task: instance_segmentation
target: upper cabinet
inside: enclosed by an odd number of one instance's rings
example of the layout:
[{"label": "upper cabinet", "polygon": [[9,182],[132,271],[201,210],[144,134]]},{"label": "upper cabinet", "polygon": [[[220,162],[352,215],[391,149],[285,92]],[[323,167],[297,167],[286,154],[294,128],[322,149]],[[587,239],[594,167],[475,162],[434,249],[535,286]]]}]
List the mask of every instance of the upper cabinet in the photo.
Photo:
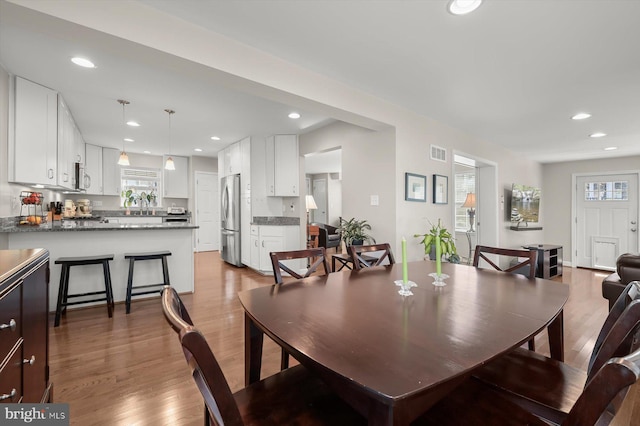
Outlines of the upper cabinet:
[{"label": "upper cabinet", "polygon": [[[163,196],[167,198],[189,198],[188,173],[189,162],[187,157],[171,156],[175,165],[175,170],[169,170],[163,169]],[[164,155],[163,158],[163,164],[165,163],[168,156]]]},{"label": "upper cabinet", "polygon": [[57,92],[16,76],[14,90],[12,94],[13,106],[10,110],[13,114],[13,120],[14,126],[9,126],[13,133],[9,140],[9,181],[18,183],[31,184],[41,184],[49,186],[57,186],[57,118]]},{"label": "upper cabinet", "polygon": [[241,193],[244,195],[250,195],[251,189],[251,138],[247,137],[239,142],[240,150],[240,163],[241,185]]},{"label": "upper cabinet", "polygon": [[121,166],[117,164],[120,156],[120,150],[113,148],[108,148],[102,147],[102,177],[103,195],[121,196]]},{"label": "upper cabinet", "polygon": [[297,135],[276,135],[266,138],[266,165],[267,195],[272,196],[295,197],[299,196],[299,167],[298,140]]},{"label": "upper cabinet", "polygon": [[58,138],[57,142],[58,150],[57,162],[58,170],[58,185],[67,189],[73,189],[75,184],[74,164],[75,138],[75,124],[69,109],[61,96],[58,96]]},{"label": "upper cabinet", "polygon": [[230,145],[218,152],[218,173],[220,178],[241,173],[241,167],[242,163],[240,142],[237,142]]},{"label": "upper cabinet", "polygon": [[[87,195],[103,195],[103,148],[96,145],[86,144],[85,149],[85,165],[84,169],[85,173],[85,180],[84,185]],[[113,168],[113,164],[109,167]]]}]

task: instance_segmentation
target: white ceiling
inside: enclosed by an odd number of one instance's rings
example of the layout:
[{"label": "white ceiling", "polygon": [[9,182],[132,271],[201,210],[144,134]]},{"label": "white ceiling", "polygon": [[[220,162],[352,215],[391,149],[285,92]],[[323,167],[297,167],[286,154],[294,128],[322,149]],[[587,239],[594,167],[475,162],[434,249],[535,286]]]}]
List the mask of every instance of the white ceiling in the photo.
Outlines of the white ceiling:
[{"label": "white ceiling", "polygon": [[[497,143],[540,162],[636,155],[640,154],[640,57],[637,46],[640,35],[640,0],[487,0],[475,13],[457,17],[445,12],[446,0],[418,1],[258,1],[142,0],[145,4],[230,37],[455,127],[486,141]],[[150,133],[127,147],[132,151],[152,143],[154,153],[168,145],[166,107],[175,109],[173,133],[187,156],[197,145],[211,152],[246,135],[298,132],[324,124],[328,118],[302,110],[304,122],[286,119],[289,107],[212,84],[205,69],[146,48],[50,18],[37,18],[17,7],[0,3],[0,61],[9,71],[26,76],[63,92],[87,142],[116,147],[121,139],[121,111],[115,100],[124,96],[132,102],[128,117],[139,119]],[[90,71],[71,67],[67,58],[78,51],[94,58],[100,68]],[[580,122],[569,120],[578,111],[589,111],[594,117]],[[222,143],[207,146],[213,133],[223,137]],[[599,130],[609,135],[595,140],[587,136]],[[602,151],[607,146],[618,146],[618,151]]]}]

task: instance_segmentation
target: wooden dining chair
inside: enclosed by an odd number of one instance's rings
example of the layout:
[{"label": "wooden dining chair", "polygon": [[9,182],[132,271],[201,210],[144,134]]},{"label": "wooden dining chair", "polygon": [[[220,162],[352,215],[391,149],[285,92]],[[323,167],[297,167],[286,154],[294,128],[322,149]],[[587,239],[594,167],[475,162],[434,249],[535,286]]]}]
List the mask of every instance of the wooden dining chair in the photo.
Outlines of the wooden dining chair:
[{"label": "wooden dining chair", "polygon": [[537,416],[528,409],[516,404],[505,398],[501,394],[473,377],[461,385],[436,404],[411,425],[416,426],[435,425],[439,426],[462,425],[505,426],[518,425],[547,426],[551,424],[566,426],[606,425],[610,424],[616,412],[611,407],[619,408],[631,386],[640,380],[640,349],[625,356],[611,358],[597,371],[586,385],[566,416],[559,422],[550,423]]},{"label": "wooden dining chair", "polygon": [[[535,277],[535,273],[537,254],[535,250],[517,249],[509,249],[478,245],[475,249],[473,264],[477,269],[483,260],[495,269],[501,271],[511,273],[519,273],[526,276],[531,279]],[[500,267],[488,255],[503,256],[518,259],[517,263],[505,269]],[[528,342],[528,349],[535,352],[535,341],[532,337]],[[520,260],[524,258],[526,260]]]},{"label": "wooden dining chair", "polygon": [[[383,244],[367,245],[353,245],[349,246],[350,255],[353,260],[354,270],[357,270],[368,267],[381,265],[387,258],[390,265],[395,263],[394,257],[389,244],[387,243],[381,243]],[[364,256],[363,253],[371,253],[373,252],[383,252],[378,256]]]},{"label": "wooden dining chair", "polygon": [[162,306],[166,320],[178,334],[185,358],[191,370],[192,376],[205,402],[205,425],[230,426],[252,425],[257,426],[292,424],[316,426],[341,425],[367,425],[366,420],[334,394],[329,389],[322,381],[312,375],[301,365],[282,371],[242,389],[232,394],[221,368],[202,333],[193,326],[186,310],[177,292],[172,287],[166,286],[162,293]]},{"label": "wooden dining chair", "polygon": [[[473,264],[476,267],[480,267],[481,259],[497,270],[512,273],[521,273],[530,278],[535,278],[535,272],[537,254],[535,250],[517,249],[510,249],[493,247],[478,245],[475,249]],[[517,263],[509,266],[508,268],[502,268],[495,263],[492,258],[486,255],[505,256],[518,259]],[[521,260],[523,258],[526,260]]]},{"label": "wooden dining chair", "polygon": [[610,358],[627,354],[639,347],[637,340],[640,336],[640,284],[636,281],[629,284],[618,299],[607,317],[595,343],[586,372],[533,352],[519,349],[495,360],[476,372],[474,376],[513,402],[528,409],[537,415],[556,423],[561,423],[575,405],[587,383],[593,380],[594,376]]},{"label": "wooden dining chair", "polygon": [[[320,247],[311,249],[270,253],[275,282],[277,284],[283,283],[282,270],[294,278],[299,279],[308,277],[318,271],[318,275],[325,275],[331,272],[325,255],[325,251],[324,247]],[[292,260],[296,259],[311,259],[311,263],[307,269],[304,275],[289,268],[283,261]],[[289,355],[283,347],[281,355],[281,371],[289,367]],[[320,273],[318,267],[323,264],[324,272]]]},{"label": "wooden dining chair", "polygon": [[[282,271],[297,279],[305,278],[315,273],[320,265],[323,265],[324,271],[323,276],[330,272],[329,264],[326,258],[324,247],[320,247],[302,250],[275,252],[271,252],[270,255],[275,281],[277,285],[283,282]],[[312,263],[309,265],[304,274],[293,270],[286,265],[283,261],[296,259],[312,259]]]}]

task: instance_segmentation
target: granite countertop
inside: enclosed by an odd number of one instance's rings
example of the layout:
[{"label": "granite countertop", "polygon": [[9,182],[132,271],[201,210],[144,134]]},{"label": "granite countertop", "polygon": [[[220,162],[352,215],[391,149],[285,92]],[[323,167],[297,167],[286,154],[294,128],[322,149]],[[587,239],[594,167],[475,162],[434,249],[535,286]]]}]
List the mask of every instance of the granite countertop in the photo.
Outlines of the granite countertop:
[{"label": "granite countertop", "polygon": [[36,226],[28,225],[5,225],[0,228],[0,232],[9,233],[42,232],[64,232],[87,231],[116,231],[139,230],[163,230],[186,229],[195,229],[200,228],[196,225],[182,222],[174,222],[155,224],[132,224],[104,223],[93,221],[56,221],[53,223],[47,223]]},{"label": "granite countertop", "polygon": [[296,217],[288,217],[268,216],[266,217],[254,216],[251,224],[265,226],[263,225],[282,226],[300,226],[300,218]]},{"label": "granite countertop", "polygon": [[156,210],[155,214],[151,214],[151,210],[149,210],[148,215],[146,212],[141,215],[139,210],[131,210],[130,216],[126,214],[124,209],[118,210],[98,210],[94,209],[92,212],[92,217],[116,217],[120,216],[127,217],[166,217],[185,216],[190,217],[192,212],[186,212],[183,215],[169,214],[164,210]]}]

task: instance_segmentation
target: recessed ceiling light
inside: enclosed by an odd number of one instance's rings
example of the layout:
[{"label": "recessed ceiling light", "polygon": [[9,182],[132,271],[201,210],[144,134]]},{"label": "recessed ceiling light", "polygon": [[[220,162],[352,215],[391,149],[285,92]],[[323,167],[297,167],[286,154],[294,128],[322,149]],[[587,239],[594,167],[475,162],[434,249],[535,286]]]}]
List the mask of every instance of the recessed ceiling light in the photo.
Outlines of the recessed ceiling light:
[{"label": "recessed ceiling light", "polygon": [[198,152],[202,152],[202,149],[198,148],[195,148],[194,151]]},{"label": "recessed ceiling light", "polygon": [[448,4],[447,8],[449,12],[455,15],[462,15],[467,14],[477,9],[481,4],[483,0],[450,0]]},{"label": "recessed ceiling light", "polygon": [[129,138],[125,138],[124,141],[129,142],[134,142],[134,139]]},{"label": "recessed ceiling light", "polygon": [[79,57],[73,57],[71,60],[73,63],[79,66],[86,68],[95,68],[95,64],[89,60],[85,58]]},{"label": "recessed ceiling light", "polygon": [[583,120],[591,117],[591,114],[582,112],[584,113],[578,113],[571,117],[574,120]]},{"label": "recessed ceiling light", "polygon": [[292,119],[297,119],[301,117],[301,115],[300,114],[296,112],[293,112],[289,114],[288,117]]},{"label": "recessed ceiling light", "polygon": [[604,150],[609,151],[613,150],[617,150],[619,148],[615,147],[608,147],[604,148]]},{"label": "recessed ceiling light", "polygon": [[211,139],[217,141],[221,140],[220,139],[220,137],[214,136],[212,136]]},{"label": "recessed ceiling light", "polygon": [[140,124],[134,121],[128,121],[126,124],[133,127],[139,127],[140,125]]},{"label": "recessed ceiling light", "polygon": [[146,154],[151,154],[151,152],[146,150],[142,152]]},{"label": "recessed ceiling light", "polygon": [[600,138],[606,136],[606,133],[598,132],[597,132],[590,135],[591,138]]}]

